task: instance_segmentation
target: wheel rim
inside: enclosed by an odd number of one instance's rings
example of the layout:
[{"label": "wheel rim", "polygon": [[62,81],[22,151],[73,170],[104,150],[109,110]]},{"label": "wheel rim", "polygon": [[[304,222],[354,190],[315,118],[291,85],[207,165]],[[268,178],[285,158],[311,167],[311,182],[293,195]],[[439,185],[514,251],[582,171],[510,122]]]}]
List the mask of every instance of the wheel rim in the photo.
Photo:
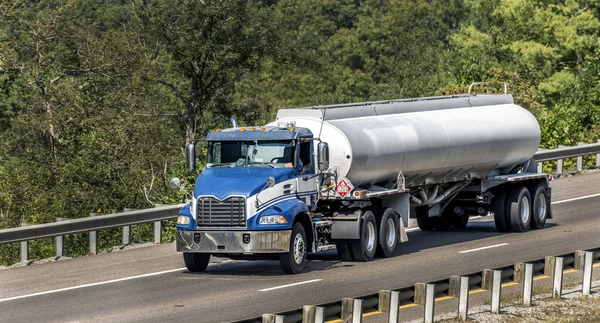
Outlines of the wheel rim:
[{"label": "wheel rim", "polygon": [[294,243],[294,247],[293,251],[294,259],[297,264],[300,264],[303,260],[306,252],[304,240],[300,233],[295,236]]},{"label": "wheel rim", "polygon": [[521,200],[521,217],[522,223],[527,223],[528,219],[529,221],[530,213],[530,204],[529,199],[527,196],[523,196]]},{"label": "wheel rim", "polygon": [[366,236],[366,247],[369,252],[370,252],[374,249],[375,245],[375,228],[373,223],[368,221],[367,225]]},{"label": "wheel rim", "polygon": [[546,205],[546,200],[544,192],[539,195],[539,197],[537,205],[538,217],[540,220],[544,220],[546,217],[546,210],[547,206]]},{"label": "wheel rim", "polygon": [[386,243],[389,248],[393,247],[396,239],[396,235],[395,224],[392,218],[388,218],[387,222],[386,223]]}]

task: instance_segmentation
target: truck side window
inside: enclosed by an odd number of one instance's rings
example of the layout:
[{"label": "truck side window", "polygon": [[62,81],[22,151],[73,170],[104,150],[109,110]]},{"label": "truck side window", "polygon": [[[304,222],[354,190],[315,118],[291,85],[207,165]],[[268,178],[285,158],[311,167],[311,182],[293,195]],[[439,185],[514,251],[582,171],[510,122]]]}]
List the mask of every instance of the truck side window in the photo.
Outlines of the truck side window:
[{"label": "truck side window", "polygon": [[314,173],[313,164],[312,166],[311,157],[311,142],[305,142],[300,144],[300,159],[304,168],[300,171],[303,173]]}]

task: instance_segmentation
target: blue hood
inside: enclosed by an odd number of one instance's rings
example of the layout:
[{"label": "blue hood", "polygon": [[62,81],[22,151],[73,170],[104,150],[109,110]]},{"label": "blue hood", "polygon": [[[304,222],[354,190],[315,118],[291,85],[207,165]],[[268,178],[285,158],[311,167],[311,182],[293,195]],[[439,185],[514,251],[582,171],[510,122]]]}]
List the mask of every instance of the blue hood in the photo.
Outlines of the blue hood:
[{"label": "blue hood", "polygon": [[219,199],[223,199],[231,195],[242,195],[248,197],[254,195],[266,186],[266,179],[270,176],[274,177],[276,184],[292,178],[294,178],[295,169],[279,168],[245,167],[224,168],[207,168],[200,174],[196,182],[194,193],[195,197],[202,195],[213,195]]}]

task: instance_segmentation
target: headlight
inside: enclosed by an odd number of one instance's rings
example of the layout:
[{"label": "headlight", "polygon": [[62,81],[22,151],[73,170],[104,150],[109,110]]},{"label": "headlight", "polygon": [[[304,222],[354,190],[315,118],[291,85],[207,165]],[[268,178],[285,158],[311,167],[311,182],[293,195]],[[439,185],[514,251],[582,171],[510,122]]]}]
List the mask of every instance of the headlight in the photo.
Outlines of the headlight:
[{"label": "headlight", "polygon": [[190,224],[190,220],[188,216],[183,216],[181,215],[177,217],[177,224],[184,225],[188,225]]},{"label": "headlight", "polygon": [[272,215],[270,216],[262,216],[259,220],[259,224],[286,224],[287,222],[286,218],[284,216],[278,215]]}]

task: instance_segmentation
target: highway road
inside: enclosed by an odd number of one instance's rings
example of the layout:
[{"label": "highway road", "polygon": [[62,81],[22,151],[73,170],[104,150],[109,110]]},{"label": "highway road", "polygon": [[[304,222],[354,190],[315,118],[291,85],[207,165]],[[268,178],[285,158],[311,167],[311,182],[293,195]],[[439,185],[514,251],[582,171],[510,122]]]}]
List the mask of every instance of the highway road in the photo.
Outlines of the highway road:
[{"label": "highway road", "polygon": [[399,246],[396,257],[365,263],[340,262],[333,252],[313,256],[302,275],[290,276],[281,273],[277,261],[232,261],[216,258],[205,274],[192,274],[185,271],[181,255],[174,251],[174,244],[161,245],[0,271],[0,322],[158,322],[173,321],[222,322],[301,307],[306,304],[316,304],[354,296],[445,278],[451,275],[468,273],[528,260],[600,246],[600,173],[553,180],[554,217],[544,230],[503,234],[498,233],[489,217],[475,219],[464,230],[445,232],[423,232],[412,228],[408,234],[410,241]]}]

